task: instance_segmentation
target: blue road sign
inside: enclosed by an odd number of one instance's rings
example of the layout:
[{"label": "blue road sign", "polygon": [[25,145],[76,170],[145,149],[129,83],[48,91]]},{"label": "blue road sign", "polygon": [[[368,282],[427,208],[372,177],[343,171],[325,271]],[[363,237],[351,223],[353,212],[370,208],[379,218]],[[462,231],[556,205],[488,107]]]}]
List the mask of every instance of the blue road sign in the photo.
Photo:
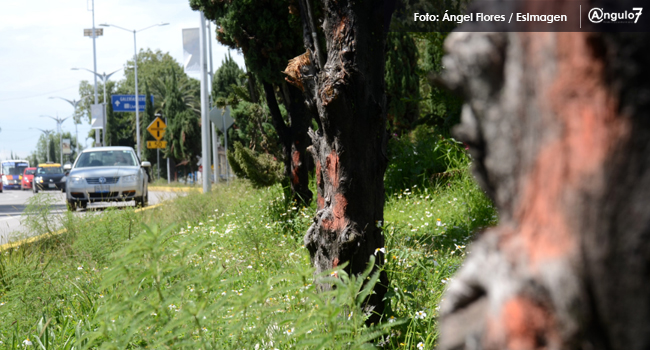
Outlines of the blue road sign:
[{"label": "blue road sign", "polygon": [[[135,95],[111,95],[113,111],[118,112],[135,112],[136,104]],[[144,111],[145,107],[145,95],[139,95],[138,107],[140,112]],[[153,104],[154,99],[152,94],[151,97],[151,101]]]}]

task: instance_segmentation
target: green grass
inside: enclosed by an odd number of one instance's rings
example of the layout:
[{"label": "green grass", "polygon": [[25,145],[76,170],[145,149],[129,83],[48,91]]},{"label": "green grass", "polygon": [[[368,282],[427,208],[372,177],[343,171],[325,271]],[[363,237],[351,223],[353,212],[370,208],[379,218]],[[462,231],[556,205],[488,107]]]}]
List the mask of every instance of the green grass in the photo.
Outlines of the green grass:
[{"label": "green grass", "polygon": [[[302,236],[310,223],[315,208],[298,208],[286,203],[281,187],[254,189],[245,181],[234,181],[228,186],[220,185],[211,194],[190,193],[154,210],[136,213],[133,209],[109,210],[99,216],[79,218],[66,214],[60,219],[67,232],[32,244],[0,253],[0,348],[23,348],[29,338],[34,347],[50,349],[92,348],[217,349],[346,349],[371,347],[370,339],[384,344],[387,349],[415,349],[420,341],[429,350],[436,342],[436,310],[446,283],[462,262],[471,234],[481,227],[496,224],[496,212],[465,170],[436,187],[410,189],[388,196],[383,226],[386,237],[386,268],[390,281],[386,319],[381,325],[369,328],[364,325],[363,299],[377,279],[370,275],[348,277],[340,270],[335,278],[329,273],[314,278],[307,251],[302,245]],[[317,292],[316,282],[337,285],[333,290]],[[33,203],[33,215],[38,218],[39,208],[48,203]],[[372,281],[363,288],[363,280]]]}]

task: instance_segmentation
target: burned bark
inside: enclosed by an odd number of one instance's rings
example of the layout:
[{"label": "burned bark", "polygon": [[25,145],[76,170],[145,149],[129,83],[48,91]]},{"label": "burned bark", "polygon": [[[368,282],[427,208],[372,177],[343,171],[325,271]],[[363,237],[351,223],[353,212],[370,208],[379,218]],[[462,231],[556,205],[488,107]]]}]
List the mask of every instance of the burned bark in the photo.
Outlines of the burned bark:
[{"label": "burned bark", "polygon": [[290,125],[286,124],[281,114],[278,104],[274,87],[269,82],[264,82],[263,86],[272,121],[282,145],[284,157],[285,173],[289,181],[294,200],[302,205],[309,205],[314,195],[309,188],[309,160],[306,150],[310,142],[307,132],[312,118],[304,104],[304,98],[300,90],[292,86],[288,86],[284,92],[284,104],[288,110]]},{"label": "burned bark", "polygon": [[650,105],[650,52],[647,34],[559,33],[452,33],[447,40],[442,81],[467,97],[456,136],[468,143],[475,162],[475,175],[494,201],[500,213],[500,226],[485,231],[473,245],[465,265],[450,284],[441,307],[440,349],[650,349],[650,179]]},{"label": "burned bark", "polygon": [[[385,245],[380,224],[383,220],[384,192],[383,179],[387,164],[386,149],[387,138],[384,81],[384,26],[385,12],[381,1],[335,1],[323,0],[322,5],[323,17],[323,30],[328,52],[321,52],[309,10],[306,1],[299,2],[304,27],[306,54],[293,59],[287,71],[295,73],[287,80],[303,89],[308,107],[318,115],[319,129],[309,131],[313,145],[309,147],[315,162],[317,185],[317,213],[312,224],[304,238],[305,245],[309,251],[317,274],[348,262],[347,273],[359,274],[366,268],[370,257]],[[383,310],[382,299],[386,291],[387,277],[383,272],[368,303],[368,312],[373,312],[368,322],[377,322]],[[376,269],[383,263],[384,255],[378,251]]]}]

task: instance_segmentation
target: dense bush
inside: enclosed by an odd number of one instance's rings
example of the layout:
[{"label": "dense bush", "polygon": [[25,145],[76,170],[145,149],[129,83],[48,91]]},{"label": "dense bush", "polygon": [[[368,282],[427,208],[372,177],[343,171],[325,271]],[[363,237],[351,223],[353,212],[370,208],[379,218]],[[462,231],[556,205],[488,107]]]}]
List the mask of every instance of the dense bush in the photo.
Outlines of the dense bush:
[{"label": "dense bush", "polygon": [[239,142],[234,142],[234,150],[228,152],[228,161],[236,175],[243,178],[249,179],[255,187],[264,187],[273,185],[283,180],[283,164],[275,160],[273,156],[269,154],[256,152],[244,146]]},{"label": "dense bush", "polygon": [[448,181],[450,177],[457,176],[470,162],[469,156],[466,152],[462,143],[450,138],[436,133],[435,129],[421,124],[412,132],[401,137],[393,136],[388,145],[389,157],[389,164],[385,176],[385,187],[387,192],[391,194],[416,185],[425,187],[434,185],[438,183]]}]

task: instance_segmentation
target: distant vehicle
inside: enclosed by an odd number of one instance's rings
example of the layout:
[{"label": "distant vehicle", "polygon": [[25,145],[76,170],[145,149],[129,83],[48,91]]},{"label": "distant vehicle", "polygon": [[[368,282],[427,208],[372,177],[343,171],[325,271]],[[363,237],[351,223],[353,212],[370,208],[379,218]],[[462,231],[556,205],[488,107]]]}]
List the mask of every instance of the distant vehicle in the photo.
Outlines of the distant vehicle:
[{"label": "distant vehicle", "polygon": [[78,207],[85,208],[89,202],[129,201],[134,200],[136,206],[146,206],[148,202],[148,177],[146,169],[151,166],[149,162],[140,162],[132,147],[99,147],[87,149],[81,152],[72,166],[68,165],[63,166],[67,173],[66,196],[68,208],[73,211]]},{"label": "distant vehicle", "polygon": [[21,187],[22,175],[25,169],[29,167],[29,162],[26,160],[6,160],[1,162],[1,172],[2,178],[3,188],[13,188],[17,189]]},{"label": "distant vehicle", "polygon": [[24,170],[21,182],[21,189],[24,190],[32,189],[33,187],[33,179],[37,168],[33,167],[29,167]]},{"label": "distant vehicle", "polygon": [[33,179],[33,184],[32,188],[34,193],[45,190],[56,190],[65,191],[66,180],[64,172],[60,164],[58,163],[46,163],[44,164],[40,164],[36,169]]}]

